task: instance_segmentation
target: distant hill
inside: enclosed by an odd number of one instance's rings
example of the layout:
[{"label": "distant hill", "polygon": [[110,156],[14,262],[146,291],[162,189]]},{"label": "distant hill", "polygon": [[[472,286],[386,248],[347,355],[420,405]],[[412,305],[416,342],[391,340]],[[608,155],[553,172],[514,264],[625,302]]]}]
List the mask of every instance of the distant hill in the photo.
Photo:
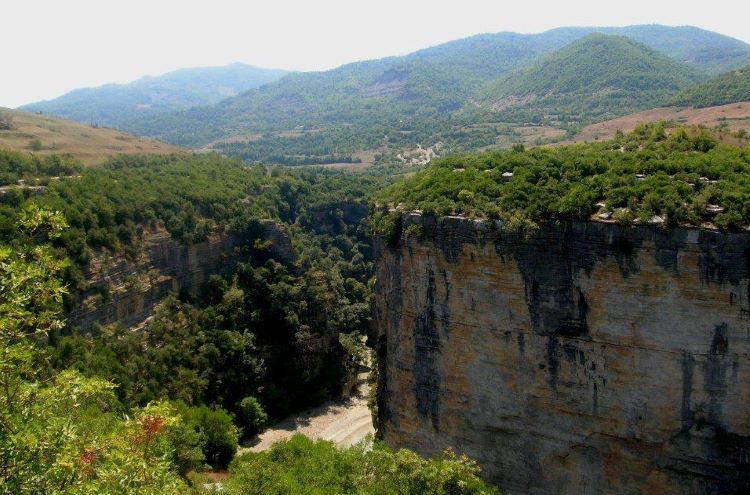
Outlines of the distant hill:
[{"label": "distant hill", "polygon": [[736,70],[721,75],[715,78],[687,88],[675,97],[674,102],[677,105],[700,107],[706,107],[744,101],[750,101],[750,66]]},{"label": "distant hill", "polygon": [[585,122],[610,117],[665,104],[678,91],[697,81],[702,76],[696,69],[626,37],[592,33],[541,59],[531,67],[512,74],[490,85],[479,99],[485,106],[503,113],[499,120],[522,121],[537,121],[552,120],[560,123]]},{"label": "distant hill", "polygon": [[114,129],[92,127],[60,118],[7,109],[0,108],[0,149],[38,153],[43,155],[56,154],[69,154],[88,166],[99,165],[112,156],[119,154],[163,154],[185,152],[180,148],[148,138],[134,136]]},{"label": "distant hill", "polygon": [[[354,63],[328,71],[289,74],[277,81],[212,105],[156,115],[145,114],[123,123],[120,127],[137,134],[155,136],[167,141],[188,146],[200,146],[232,136],[303,130],[326,130],[318,137],[327,139],[331,145],[313,152],[331,155],[355,141],[357,146],[380,146],[384,138],[403,140],[404,133],[427,135],[425,122],[429,120],[437,127],[453,127],[456,117],[468,124],[487,117],[464,116],[466,104],[476,98],[488,84],[536,61],[591,33],[600,32],[627,36],[661,53],[646,55],[668,65],[666,57],[671,57],[671,67],[678,70],[677,77],[667,76],[681,88],[692,67],[695,72],[710,73],[738,66],[750,58],[750,45],[729,37],[692,27],[673,27],[649,25],[617,28],[572,27],[556,29],[539,34],[527,35],[506,32],[479,35],[421,50],[405,56]],[[300,141],[260,142],[256,136],[252,149],[233,144],[233,150],[249,159],[266,159],[270,156],[257,148],[282,150],[291,144],[297,156],[306,145]],[[588,113],[606,118],[634,110],[626,108],[616,112],[598,110]],[[640,107],[656,106],[652,97]],[[425,128],[425,133],[414,127]]]},{"label": "distant hill", "polygon": [[166,111],[180,110],[200,105],[214,104],[224,99],[277,80],[288,72],[281,70],[259,68],[239,63],[222,67],[186,68],[155,77],[148,76],[127,84],[108,84],[101,87],[77,89],[53,100],[38,102],[23,106],[22,110],[47,113],[79,122],[118,127],[125,121]]},{"label": "distant hill", "polygon": [[570,29],[579,34],[576,39],[592,32],[600,32],[604,34],[625,36],[635,41],[646,45],[680,62],[686,63],[705,73],[715,75],[750,64],[750,45],[742,41],[728,36],[691,26],[635,25],[637,26],[594,28],[560,28],[551,32],[564,32]]}]

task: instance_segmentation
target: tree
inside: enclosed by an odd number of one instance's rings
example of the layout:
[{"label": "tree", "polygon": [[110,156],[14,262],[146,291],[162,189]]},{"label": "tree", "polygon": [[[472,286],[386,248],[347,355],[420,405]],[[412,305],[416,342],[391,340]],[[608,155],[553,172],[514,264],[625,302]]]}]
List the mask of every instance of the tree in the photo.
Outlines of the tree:
[{"label": "tree", "polygon": [[209,464],[215,468],[226,468],[236,452],[238,447],[238,433],[230,415],[222,408],[211,408],[204,405],[188,409],[185,415],[187,421],[204,436],[205,440],[203,450],[205,457]]},{"label": "tree", "polygon": [[85,377],[76,371],[68,369],[56,374],[48,371],[45,352],[35,342],[48,332],[61,326],[62,297],[66,290],[58,277],[68,261],[56,257],[48,243],[59,236],[66,224],[60,213],[41,210],[33,205],[22,211],[17,226],[20,232],[17,244],[12,247],[0,244],[0,350],[0,433],[0,494],[39,493],[57,494],[70,493],[180,493],[185,485],[171,468],[171,448],[164,434],[180,420],[166,404],[155,403],[134,412],[131,419],[122,419],[113,413],[115,406],[114,385],[103,379]]},{"label": "tree", "polygon": [[265,428],[268,419],[267,415],[259,401],[254,396],[249,396],[242,399],[238,405],[238,418],[242,431],[244,437],[250,437],[260,432]]}]

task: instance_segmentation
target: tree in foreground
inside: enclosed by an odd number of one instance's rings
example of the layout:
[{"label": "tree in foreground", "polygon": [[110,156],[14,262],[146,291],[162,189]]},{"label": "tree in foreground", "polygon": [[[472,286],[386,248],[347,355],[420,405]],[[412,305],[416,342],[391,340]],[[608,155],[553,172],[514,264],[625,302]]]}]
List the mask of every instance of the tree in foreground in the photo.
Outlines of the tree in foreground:
[{"label": "tree in foreground", "polygon": [[166,435],[180,420],[166,403],[153,403],[123,419],[117,412],[114,385],[103,379],[85,377],[72,369],[56,373],[49,371],[45,351],[34,342],[61,326],[62,297],[66,291],[59,278],[67,262],[56,257],[48,243],[59,235],[66,225],[61,215],[31,206],[22,212],[18,225],[21,235],[16,245],[0,245],[0,494],[95,494],[167,494],[184,492],[184,483],[172,468],[172,449]]}]

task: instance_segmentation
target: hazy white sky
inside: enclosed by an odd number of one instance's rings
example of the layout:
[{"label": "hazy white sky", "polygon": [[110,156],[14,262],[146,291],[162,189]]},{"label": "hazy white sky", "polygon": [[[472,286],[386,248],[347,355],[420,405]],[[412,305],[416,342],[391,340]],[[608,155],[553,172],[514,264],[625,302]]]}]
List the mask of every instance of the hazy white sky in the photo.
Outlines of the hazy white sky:
[{"label": "hazy white sky", "polygon": [[2,46],[0,81],[0,106],[13,107],[29,102],[55,97],[77,87],[100,85],[109,82],[128,82],[146,74],[155,75],[181,67],[219,65],[240,61],[260,66],[305,70],[327,69],[352,61],[407,53],[417,49],[482,32],[512,31],[530,33],[561,26],[617,26],[646,23],[699,26],[750,42],[750,1],[723,2],[721,8],[711,9],[711,3],[695,8],[686,0],[629,0],[622,2],[583,0],[513,0],[463,0],[444,2],[437,0],[318,0],[210,1],[173,0],[1,0]]}]

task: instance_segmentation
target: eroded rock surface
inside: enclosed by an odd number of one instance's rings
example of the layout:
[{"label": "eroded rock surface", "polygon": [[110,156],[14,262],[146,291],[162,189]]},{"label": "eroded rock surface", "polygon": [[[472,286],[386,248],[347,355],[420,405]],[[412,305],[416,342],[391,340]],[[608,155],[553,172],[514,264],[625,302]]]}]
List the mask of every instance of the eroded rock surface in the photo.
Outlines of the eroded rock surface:
[{"label": "eroded rock surface", "polygon": [[505,493],[660,493],[750,493],[750,234],[726,234],[690,229],[629,228],[593,223],[546,225],[526,238],[504,231],[498,223],[451,217],[436,219],[410,213],[403,218],[403,232],[394,247],[378,240],[375,324],[380,357],[379,434],[388,444],[432,454],[450,447],[477,460],[486,478],[501,485]]},{"label": "eroded rock surface", "polygon": [[[76,304],[68,316],[69,325],[86,330],[95,326],[118,322],[126,326],[135,325],[150,316],[155,305],[170,293],[186,292],[195,296],[211,275],[229,272],[239,261],[247,261],[251,255],[252,242],[238,235],[225,234],[219,231],[212,232],[205,241],[188,245],[175,240],[163,228],[144,232],[142,252],[135,260],[122,256],[108,256],[99,252],[84,271],[87,288],[76,294]],[[289,263],[293,262],[294,254],[289,235],[284,225],[268,220],[260,224],[260,238],[269,242],[269,253],[280,261]]]}]

